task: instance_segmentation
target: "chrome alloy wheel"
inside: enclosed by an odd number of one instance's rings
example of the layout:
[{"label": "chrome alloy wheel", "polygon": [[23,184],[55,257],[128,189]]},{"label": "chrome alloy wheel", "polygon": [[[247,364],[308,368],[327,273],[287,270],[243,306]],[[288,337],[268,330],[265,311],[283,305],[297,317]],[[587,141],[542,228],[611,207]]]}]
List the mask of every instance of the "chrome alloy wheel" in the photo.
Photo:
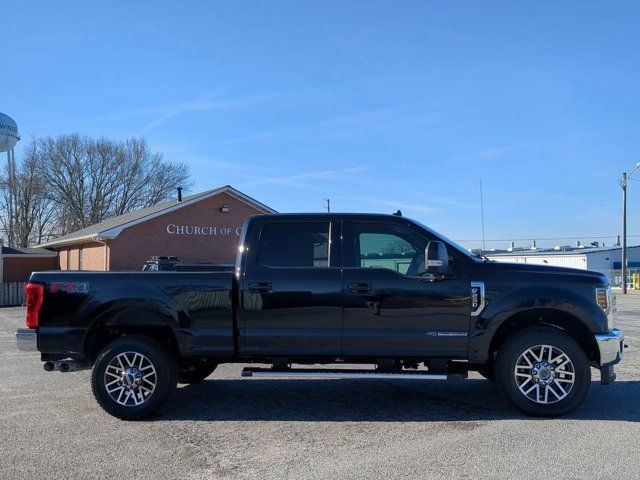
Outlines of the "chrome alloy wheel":
[{"label": "chrome alloy wheel", "polygon": [[564,399],[572,390],[575,380],[575,368],[570,358],[559,348],[548,345],[538,345],[528,349],[519,356],[514,371],[516,384],[523,395],[532,401],[541,404],[552,404]]},{"label": "chrome alloy wheel", "polygon": [[123,352],[114,357],[109,363],[105,371],[104,380],[105,387],[112,400],[121,405],[126,406],[137,406],[146,402],[151,396],[156,388],[157,378],[155,367],[147,357],[137,352]]}]

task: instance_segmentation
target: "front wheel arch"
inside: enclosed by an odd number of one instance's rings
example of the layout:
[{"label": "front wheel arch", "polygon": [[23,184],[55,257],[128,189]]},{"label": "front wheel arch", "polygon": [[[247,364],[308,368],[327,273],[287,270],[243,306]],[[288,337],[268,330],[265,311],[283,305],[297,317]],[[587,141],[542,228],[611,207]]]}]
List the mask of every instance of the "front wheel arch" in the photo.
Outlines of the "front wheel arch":
[{"label": "front wheel arch", "polygon": [[589,361],[595,364],[599,364],[599,349],[593,333],[579,318],[569,313],[554,309],[537,308],[516,313],[506,319],[498,328],[494,334],[490,343],[488,352],[487,365],[493,365],[498,351],[507,340],[515,334],[523,330],[538,327],[544,327],[564,332],[577,342],[583,350]]}]

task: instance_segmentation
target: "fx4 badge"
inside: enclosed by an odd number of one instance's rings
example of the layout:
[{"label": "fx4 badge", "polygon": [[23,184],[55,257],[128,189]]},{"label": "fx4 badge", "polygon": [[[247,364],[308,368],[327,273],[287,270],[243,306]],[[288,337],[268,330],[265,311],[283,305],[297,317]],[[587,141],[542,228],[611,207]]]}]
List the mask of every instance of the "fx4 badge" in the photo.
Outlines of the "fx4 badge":
[{"label": "fx4 badge", "polygon": [[88,293],[89,289],[89,284],[86,282],[52,282],[50,285],[50,293]]},{"label": "fx4 badge", "polygon": [[485,287],[483,282],[471,282],[470,286],[471,308],[471,316],[478,316],[483,310],[485,306]]}]

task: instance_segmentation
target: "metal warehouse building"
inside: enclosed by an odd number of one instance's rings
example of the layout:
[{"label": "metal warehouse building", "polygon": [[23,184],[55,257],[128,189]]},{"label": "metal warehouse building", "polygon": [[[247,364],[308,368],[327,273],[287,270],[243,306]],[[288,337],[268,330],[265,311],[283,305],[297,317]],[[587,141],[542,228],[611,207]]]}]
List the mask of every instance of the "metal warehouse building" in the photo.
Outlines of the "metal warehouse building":
[{"label": "metal warehouse building", "polygon": [[[511,262],[558,266],[597,271],[607,274],[614,284],[619,284],[619,277],[616,282],[616,275],[620,276],[622,250],[620,246],[594,247],[579,246],[575,247],[563,246],[550,249],[518,250],[496,253],[488,252],[484,254],[492,260],[500,262]],[[640,246],[627,247],[627,264],[631,272],[635,269],[640,270]]]}]

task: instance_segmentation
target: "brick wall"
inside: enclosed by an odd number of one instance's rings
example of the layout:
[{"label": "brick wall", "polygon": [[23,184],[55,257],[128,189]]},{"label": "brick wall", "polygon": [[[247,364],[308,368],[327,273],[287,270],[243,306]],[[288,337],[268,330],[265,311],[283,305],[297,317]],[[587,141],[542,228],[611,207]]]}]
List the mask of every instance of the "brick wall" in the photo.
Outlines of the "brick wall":
[{"label": "brick wall", "polygon": [[83,270],[104,271],[105,247],[103,244],[93,242],[82,245],[82,256],[81,269]]},{"label": "brick wall", "polygon": [[62,271],[67,269],[68,261],[68,252],[66,247],[65,247],[58,250],[58,261],[59,267]]},{"label": "brick wall", "polygon": [[[213,197],[159,216],[126,229],[114,240],[109,241],[109,265],[111,270],[139,270],[147,259],[155,255],[174,255],[184,262],[234,263],[239,239],[240,228],[247,216],[264,213],[228,194],[222,193]],[[229,213],[221,213],[220,209],[225,203],[229,209]]]},{"label": "brick wall", "polygon": [[68,264],[69,270],[78,270],[80,262],[80,250],[81,246],[72,246],[67,250],[68,258]]},{"label": "brick wall", "polygon": [[30,257],[26,255],[18,257],[3,257],[3,282],[26,282],[33,271],[54,270],[58,269],[58,261],[57,257]]}]

